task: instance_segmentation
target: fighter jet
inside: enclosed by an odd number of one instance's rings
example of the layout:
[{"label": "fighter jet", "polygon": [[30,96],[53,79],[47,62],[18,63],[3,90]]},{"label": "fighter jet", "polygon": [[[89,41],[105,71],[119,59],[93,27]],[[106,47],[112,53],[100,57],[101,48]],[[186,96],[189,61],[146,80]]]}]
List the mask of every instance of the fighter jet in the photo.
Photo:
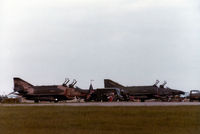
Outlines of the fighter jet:
[{"label": "fighter jet", "polygon": [[176,95],[180,95],[185,93],[183,91],[167,88],[163,87],[168,83],[166,81],[161,85],[159,87],[157,86],[159,82],[158,79],[155,84],[148,86],[128,86],[126,87],[120,84],[109,79],[104,79],[104,87],[107,88],[114,88],[112,87],[120,88],[124,95],[124,96],[128,96],[129,99],[131,97],[135,99],[140,99],[142,103],[143,102],[148,99],[159,99],[164,101],[165,100],[169,101],[170,99],[175,97]]},{"label": "fighter jet", "polygon": [[21,79],[16,77],[15,79],[14,77],[14,92],[28,100],[35,100],[33,101],[37,103],[40,101],[52,101],[56,102],[64,100],[71,100],[75,98],[75,97],[82,98],[86,98],[88,93],[89,93],[89,90],[83,90],[79,88],[76,88],[74,87],[77,82],[75,79],[71,84],[67,85],[68,84],[70,80],[69,79],[65,79],[65,82],[61,85],[51,85],[39,86],[35,86]]}]

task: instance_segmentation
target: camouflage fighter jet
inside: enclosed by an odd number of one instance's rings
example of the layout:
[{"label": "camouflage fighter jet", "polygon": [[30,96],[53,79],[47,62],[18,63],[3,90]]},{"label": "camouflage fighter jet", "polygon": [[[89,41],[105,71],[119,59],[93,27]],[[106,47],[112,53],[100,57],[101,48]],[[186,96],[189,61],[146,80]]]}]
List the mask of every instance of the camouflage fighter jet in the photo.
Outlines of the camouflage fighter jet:
[{"label": "camouflage fighter jet", "polygon": [[105,88],[114,88],[112,87],[120,88],[125,96],[127,96],[130,100],[130,98],[139,99],[143,102],[148,99],[159,99],[164,101],[170,101],[171,98],[173,98],[178,95],[178,96],[185,93],[183,91],[167,88],[163,87],[168,83],[166,82],[165,82],[159,87],[156,85],[160,82],[157,80],[155,84],[148,86],[128,86],[126,87],[120,84],[109,79],[104,79],[104,84]]},{"label": "camouflage fighter jet", "polygon": [[21,96],[28,100],[34,100],[34,102],[45,101],[52,101],[56,102],[64,100],[71,100],[75,98],[76,97],[85,99],[87,96],[89,92],[89,90],[83,90],[79,88],[74,88],[74,87],[77,82],[75,79],[71,84],[67,85],[68,84],[70,80],[69,79],[65,79],[65,82],[61,85],[51,85],[39,86],[35,86],[19,78],[14,78],[14,92],[16,92]]}]

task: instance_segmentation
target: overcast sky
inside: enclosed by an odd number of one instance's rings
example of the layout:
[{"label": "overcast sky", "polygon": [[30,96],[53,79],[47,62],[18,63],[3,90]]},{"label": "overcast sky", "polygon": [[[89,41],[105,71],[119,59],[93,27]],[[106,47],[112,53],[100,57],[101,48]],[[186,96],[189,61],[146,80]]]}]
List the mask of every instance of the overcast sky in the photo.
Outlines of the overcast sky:
[{"label": "overcast sky", "polygon": [[35,85],[62,84],[65,77],[74,78],[78,81],[77,87],[88,88],[91,79],[95,80],[93,83],[94,87],[103,87],[103,78],[109,78],[126,85],[152,85],[158,78],[162,83],[165,79],[169,87],[186,91],[193,89],[200,89],[200,4],[199,0],[55,0],[0,0],[0,94],[6,94],[13,91],[13,77],[19,77]]}]

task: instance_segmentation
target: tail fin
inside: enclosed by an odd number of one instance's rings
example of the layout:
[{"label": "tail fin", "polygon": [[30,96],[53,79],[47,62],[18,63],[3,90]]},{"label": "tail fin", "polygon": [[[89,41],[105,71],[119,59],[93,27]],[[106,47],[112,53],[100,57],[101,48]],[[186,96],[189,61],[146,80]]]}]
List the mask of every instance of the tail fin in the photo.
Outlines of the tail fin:
[{"label": "tail fin", "polygon": [[19,78],[16,77],[12,79],[14,79],[14,91],[16,92],[23,93],[27,93],[28,92],[28,88],[29,90],[32,86],[33,88],[33,85]]},{"label": "tail fin", "polygon": [[114,88],[112,87],[119,88],[123,88],[124,86],[120,84],[109,79],[104,79],[104,87],[107,88]]}]

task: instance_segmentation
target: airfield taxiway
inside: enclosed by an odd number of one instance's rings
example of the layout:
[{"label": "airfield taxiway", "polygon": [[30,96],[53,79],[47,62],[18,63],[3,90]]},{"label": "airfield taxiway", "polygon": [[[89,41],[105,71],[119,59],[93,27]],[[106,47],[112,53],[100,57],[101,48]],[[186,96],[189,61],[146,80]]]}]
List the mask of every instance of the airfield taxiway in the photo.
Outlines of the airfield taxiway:
[{"label": "airfield taxiway", "polygon": [[110,107],[115,106],[113,107],[118,106],[200,106],[200,102],[86,102],[80,103],[76,102],[78,103],[37,103],[39,104],[33,103],[29,103],[13,104],[0,104],[0,106],[106,106]]}]

